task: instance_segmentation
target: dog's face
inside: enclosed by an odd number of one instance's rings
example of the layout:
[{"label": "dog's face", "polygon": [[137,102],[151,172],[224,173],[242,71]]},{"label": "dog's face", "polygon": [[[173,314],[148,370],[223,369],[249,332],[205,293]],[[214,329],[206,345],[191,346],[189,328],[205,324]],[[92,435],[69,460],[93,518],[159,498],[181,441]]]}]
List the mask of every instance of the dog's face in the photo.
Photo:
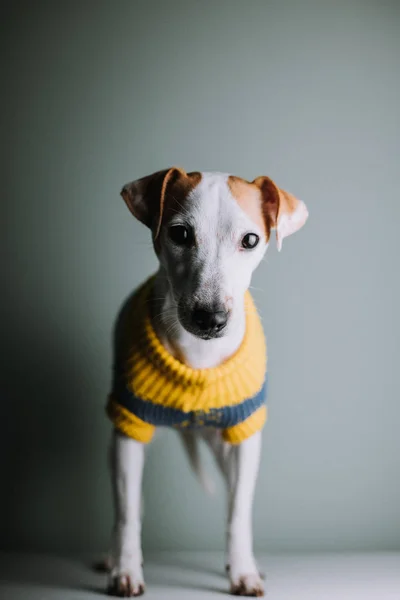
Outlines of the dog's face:
[{"label": "dog's face", "polygon": [[219,173],[186,173],[176,167],[127,184],[122,191],[122,195],[132,213],[152,230],[154,247],[167,278],[179,321],[188,332],[200,338],[210,339],[224,336],[235,323],[238,307],[243,306],[244,293],[248,289],[253,271],[261,261],[269,242],[271,230],[276,229],[279,250],[284,237],[299,229],[306,221],[308,213],[303,203],[277,187],[269,178],[261,177],[252,182]]}]

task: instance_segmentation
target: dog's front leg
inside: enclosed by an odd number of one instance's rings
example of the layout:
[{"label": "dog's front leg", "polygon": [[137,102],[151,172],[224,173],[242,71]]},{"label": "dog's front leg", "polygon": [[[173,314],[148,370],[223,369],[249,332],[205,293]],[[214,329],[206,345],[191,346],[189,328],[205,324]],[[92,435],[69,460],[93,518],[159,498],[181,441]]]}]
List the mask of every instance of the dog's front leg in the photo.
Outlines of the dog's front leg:
[{"label": "dog's front leg", "polygon": [[142,475],[144,460],[144,448],[143,444],[114,431],[112,440],[111,453],[111,472],[114,496],[115,512],[115,523],[113,535],[113,566],[109,578],[108,594],[116,596],[125,597],[139,596],[144,593],[144,581],[142,569],[141,532],[141,495]]},{"label": "dog's front leg", "polygon": [[232,594],[246,596],[260,596],[264,595],[263,583],[258,571],[253,552],[252,519],[252,510],[254,491],[258,473],[261,447],[261,433],[258,432],[240,444],[231,447],[228,457],[229,512],[228,517],[228,547],[229,569]]}]

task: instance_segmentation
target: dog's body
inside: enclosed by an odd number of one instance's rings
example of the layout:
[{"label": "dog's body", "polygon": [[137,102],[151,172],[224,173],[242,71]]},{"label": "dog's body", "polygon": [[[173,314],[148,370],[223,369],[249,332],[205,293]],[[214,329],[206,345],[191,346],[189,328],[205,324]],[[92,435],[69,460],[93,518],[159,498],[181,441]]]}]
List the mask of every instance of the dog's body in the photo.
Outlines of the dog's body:
[{"label": "dog's body", "polygon": [[[278,188],[269,178],[261,177],[251,183],[241,179],[218,173],[189,173],[173,168],[136,181],[123,188],[122,195],[132,213],[152,230],[154,248],[161,264],[154,280],[151,302],[151,321],[158,338],[171,356],[192,369],[214,369],[225,363],[240,349],[246,333],[245,295],[250,283],[252,273],[262,259],[269,242],[271,230],[275,229],[279,249],[283,238],[300,228],[306,221],[308,214],[305,204]],[[225,442],[219,428],[204,428],[193,431],[184,429],[182,436],[193,466],[201,476],[195,442],[195,435],[202,436],[213,452],[228,487],[229,495],[227,541],[227,557],[232,594],[263,596],[263,585],[253,555],[251,518],[253,497],[258,470],[261,446],[261,431],[257,432],[238,443]],[[112,442],[111,461],[116,513],[109,592],[121,596],[136,596],[144,592],[141,544],[141,485],[145,444],[114,429]],[[117,327],[115,351],[118,355],[119,336],[127,329],[126,311],[122,310]]]}]

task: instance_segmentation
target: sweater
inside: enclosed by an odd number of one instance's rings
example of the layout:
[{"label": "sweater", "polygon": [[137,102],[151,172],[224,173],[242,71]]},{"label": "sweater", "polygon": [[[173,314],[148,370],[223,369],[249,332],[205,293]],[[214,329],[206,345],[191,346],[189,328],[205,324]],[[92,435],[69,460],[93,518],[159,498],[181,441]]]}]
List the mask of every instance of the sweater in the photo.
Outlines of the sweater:
[{"label": "sweater", "polygon": [[157,426],[170,426],[177,428],[217,427],[221,429],[224,440],[236,445],[263,428],[267,415],[266,401],[267,387],[267,351],[262,326],[250,293],[246,291],[245,300],[246,328],[243,341],[237,351],[222,364],[214,368],[194,369],[181,362],[167,351],[157,336],[151,321],[151,297],[154,279],[154,275],[132,295],[125,308],[126,316],[122,338],[118,345],[115,359],[112,389],[109,395],[106,410],[116,429],[140,442],[146,443],[150,441]]}]

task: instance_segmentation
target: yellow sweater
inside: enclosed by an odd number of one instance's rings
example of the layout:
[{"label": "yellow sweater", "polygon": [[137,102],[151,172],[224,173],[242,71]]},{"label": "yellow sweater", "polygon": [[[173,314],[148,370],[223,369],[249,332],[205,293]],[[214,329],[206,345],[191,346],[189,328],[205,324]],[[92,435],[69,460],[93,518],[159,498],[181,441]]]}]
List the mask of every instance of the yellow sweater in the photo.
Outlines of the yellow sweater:
[{"label": "yellow sweater", "polygon": [[150,315],[151,296],[154,280],[153,276],[130,298],[127,308],[127,319],[122,340],[119,345],[115,359],[113,385],[107,404],[107,413],[116,428],[128,436],[145,443],[151,440],[156,426],[169,425],[177,428],[211,426],[221,428],[224,439],[234,444],[239,443],[263,427],[266,419],[266,369],[267,359],[265,339],[258,314],[249,291],[245,297],[246,327],[244,339],[236,353],[218,367],[209,369],[192,369],[175,358],[163,347],[153,328]]}]

